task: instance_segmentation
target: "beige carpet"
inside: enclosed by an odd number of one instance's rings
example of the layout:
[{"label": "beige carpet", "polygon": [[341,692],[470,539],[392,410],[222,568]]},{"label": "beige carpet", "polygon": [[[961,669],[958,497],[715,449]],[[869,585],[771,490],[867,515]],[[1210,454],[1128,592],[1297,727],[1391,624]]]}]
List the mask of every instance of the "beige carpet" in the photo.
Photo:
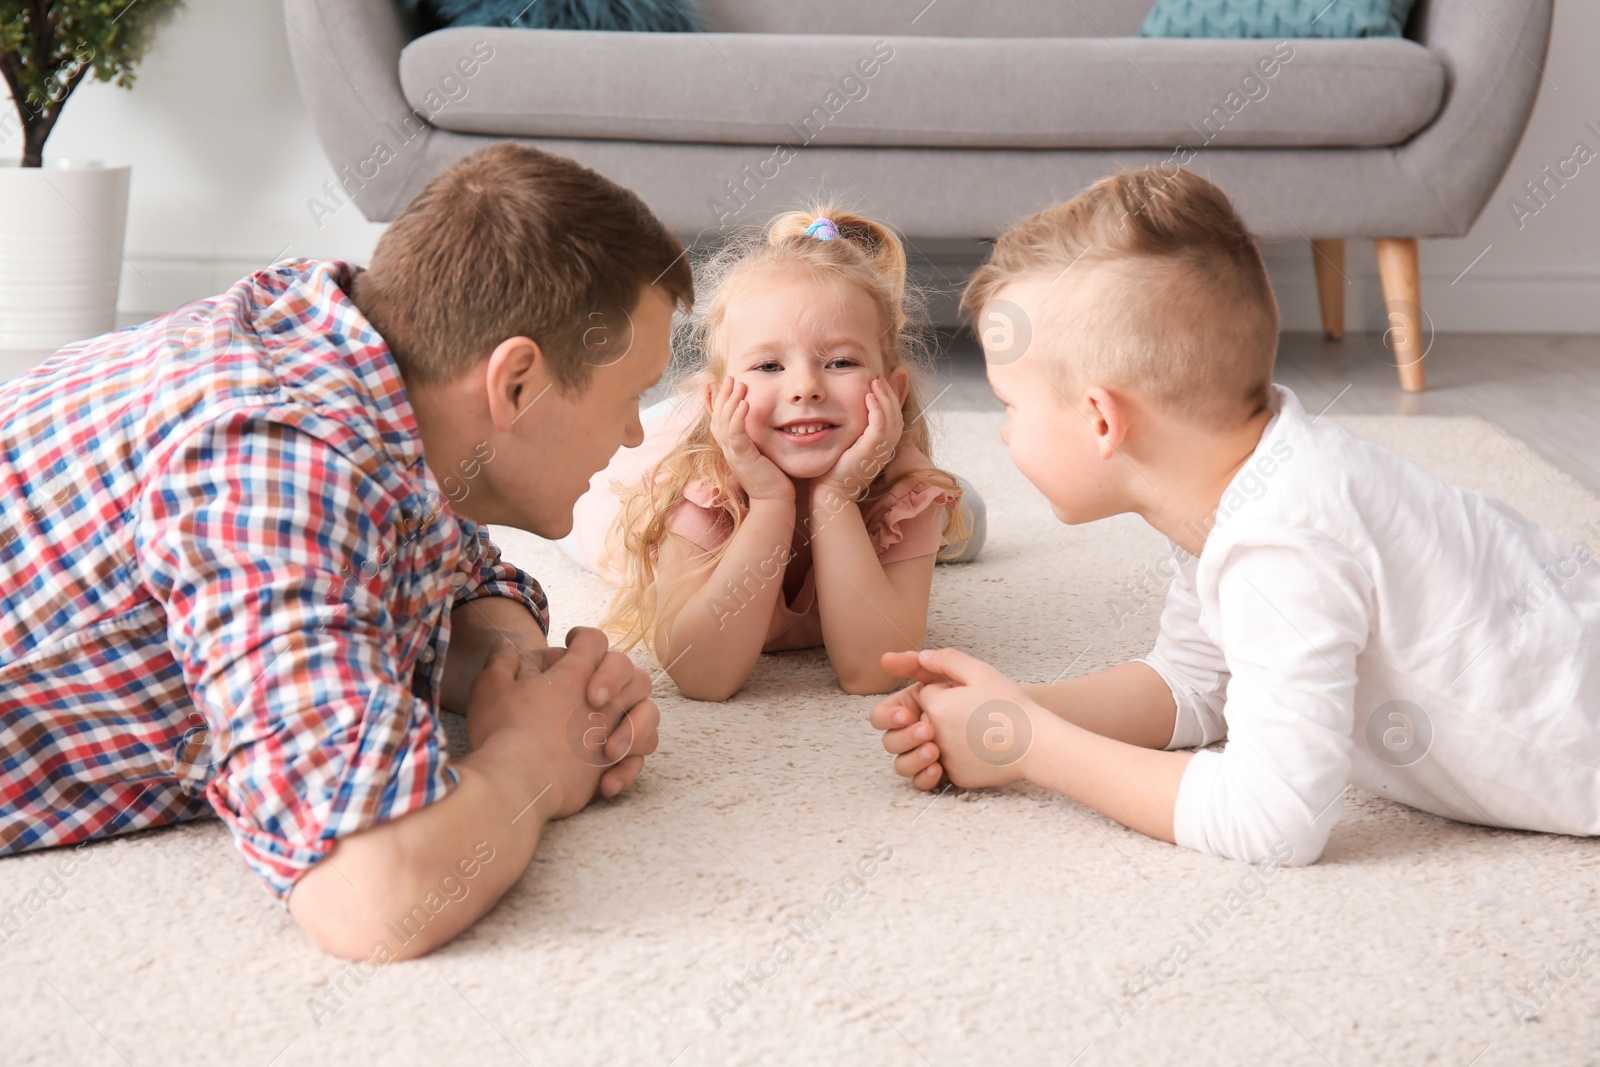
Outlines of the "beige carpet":
[{"label": "beige carpet", "polygon": [[[1252,869],[1147,839],[1040,788],[920,795],[895,776],[865,718],[873,700],[839,694],[820,651],[765,657],[749,687],[726,706],[684,701],[662,680],[663,742],[636,791],[552,827],[530,872],[477,928],[430,958],[370,972],[319,955],[249,876],[216,821],[107,841],[65,882],[49,882],[50,853],[0,860],[0,912],[44,888],[53,895],[0,950],[0,1060],[6,1063],[429,1064],[1084,1064],[1594,1064],[1600,1023],[1600,847],[1586,840],[1497,831],[1457,824],[1353,792],[1321,863],[1260,878]],[[1119,627],[1113,607],[1161,557],[1163,540],[1134,519],[1063,528],[1004,458],[997,415],[954,413],[940,423],[940,459],[982,486],[990,506],[991,539],[981,562],[937,572],[929,642],[963,645],[1025,681],[1091,671],[1148,650],[1160,596]],[[1570,538],[1600,514],[1600,502],[1525,447],[1476,419],[1349,419],[1449,479],[1491,491]],[[603,592],[547,543],[497,529],[508,554],[547,583],[557,631],[598,619]]]}]

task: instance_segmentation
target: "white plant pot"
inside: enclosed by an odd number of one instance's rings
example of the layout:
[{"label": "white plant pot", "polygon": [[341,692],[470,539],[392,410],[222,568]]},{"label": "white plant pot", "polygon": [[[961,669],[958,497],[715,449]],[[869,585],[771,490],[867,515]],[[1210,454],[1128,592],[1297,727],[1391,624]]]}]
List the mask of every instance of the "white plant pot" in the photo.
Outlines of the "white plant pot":
[{"label": "white plant pot", "polygon": [[120,279],[131,167],[62,161],[39,168],[24,168],[10,162],[0,165],[0,361],[0,378],[18,372],[19,358],[31,366],[67,344],[109,331],[114,325]]}]

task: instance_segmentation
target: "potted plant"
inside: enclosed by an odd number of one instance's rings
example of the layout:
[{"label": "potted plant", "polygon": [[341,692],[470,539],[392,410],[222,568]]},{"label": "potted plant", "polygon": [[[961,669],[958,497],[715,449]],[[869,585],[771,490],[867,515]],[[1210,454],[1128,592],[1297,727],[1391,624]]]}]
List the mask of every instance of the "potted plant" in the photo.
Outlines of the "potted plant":
[{"label": "potted plant", "polygon": [[[0,155],[16,155],[0,162],[0,353],[49,353],[69,342],[105,332],[113,327],[122,259],[130,167],[44,158],[45,144],[68,98],[87,76],[131,87],[134,66],[142,59],[160,22],[180,5],[182,0],[0,0],[0,71],[9,89],[16,114],[0,108]],[[0,367],[0,378],[14,370]]]}]

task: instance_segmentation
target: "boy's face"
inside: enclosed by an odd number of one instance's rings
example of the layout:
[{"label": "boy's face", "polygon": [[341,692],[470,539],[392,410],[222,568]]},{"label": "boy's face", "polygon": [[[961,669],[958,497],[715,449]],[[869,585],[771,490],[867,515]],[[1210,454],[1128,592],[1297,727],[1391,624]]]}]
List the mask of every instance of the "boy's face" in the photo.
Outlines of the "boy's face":
[{"label": "boy's face", "polygon": [[[1048,275],[1022,277],[1002,287],[980,312],[978,335],[984,349],[988,383],[1006,407],[1007,420],[1000,434],[1016,467],[1045,496],[1058,520],[1071,524],[1087,522],[1127,510],[1113,483],[1114,473],[1100,457],[1091,422],[1093,412],[1085,413],[1066,394],[1048,361],[1066,357],[1068,347],[1074,343],[1071,308],[1075,300],[1092,298],[1093,284],[1081,277],[1074,279],[1074,294],[1064,279],[1055,284]],[[1025,345],[1017,342],[1025,330],[1029,336]]]},{"label": "boy's face", "polygon": [[594,365],[588,385],[574,395],[564,395],[553,386],[526,401],[513,429],[519,453],[517,464],[486,466],[485,473],[516,473],[517,483],[494,486],[504,508],[514,509],[516,517],[498,520],[551,540],[571,532],[575,502],[588,488],[592,475],[605,468],[620,447],[636,447],[644,441],[639,415],[639,399],[659,381],[669,365],[673,301],[664,289],[648,286],[626,322],[593,327],[608,329],[610,336],[588,338]]},{"label": "boy's face", "polygon": [[[810,479],[826,474],[868,426],[866,400],[872,379],[883,374],[880,315],[870,298],[858,288],[844,282],[814,279],[795,270],[770,270],[746,279],[729,301],[722,325],[724,373],[746,384],[749,408],[744,428],[757,448],[791,478]],[[909,382],[903,371],[889,381],[902,397]]]}]

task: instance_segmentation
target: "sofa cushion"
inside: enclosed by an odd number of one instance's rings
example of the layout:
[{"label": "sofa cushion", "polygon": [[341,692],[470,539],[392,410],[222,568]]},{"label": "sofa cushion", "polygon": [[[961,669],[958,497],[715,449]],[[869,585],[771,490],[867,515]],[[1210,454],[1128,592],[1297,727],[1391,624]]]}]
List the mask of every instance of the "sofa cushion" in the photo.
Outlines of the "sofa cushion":
[{"label": "sofa cushion", "polygon": [[[965,147],[1380,146],[1401,143],[1437,114],[1446,76],[1436,56],[1410,40],[1183,40],[1132,38],[888,38],[761,34],[656,34],[507,29],[446,29],[418,38],[402,52],[399,75],[408,102],[435,127],[488,135],[803,146],[809,144],[923,147]],[[467,79],[462,60],[476,56],[474,75]]]},{"label": "sofa cushion", "polygon": [[452,26],[489,26],[580,29],[612,32],[621,30],[645,32],[693,32],[708,28],[701,24],[695,0],[611,0],[605,3],[595,3],[588,0],[546,0],[536,3],[525,0],[399,0],[403,8],[426,10],[440,24]]},{"label": "sofa cushion", "polygon": [[1139,31],[1142,36],[1184,37],[1281,38],[1400,36],[1413,0],[1275,0],[1156,0]]},{"label": "sofa cushion", "polygon": [[730,33],[832,34],[885,36],[1016,37],[1130,35],[1138,30],[1153,0],[699,0],[705,28]]}]

